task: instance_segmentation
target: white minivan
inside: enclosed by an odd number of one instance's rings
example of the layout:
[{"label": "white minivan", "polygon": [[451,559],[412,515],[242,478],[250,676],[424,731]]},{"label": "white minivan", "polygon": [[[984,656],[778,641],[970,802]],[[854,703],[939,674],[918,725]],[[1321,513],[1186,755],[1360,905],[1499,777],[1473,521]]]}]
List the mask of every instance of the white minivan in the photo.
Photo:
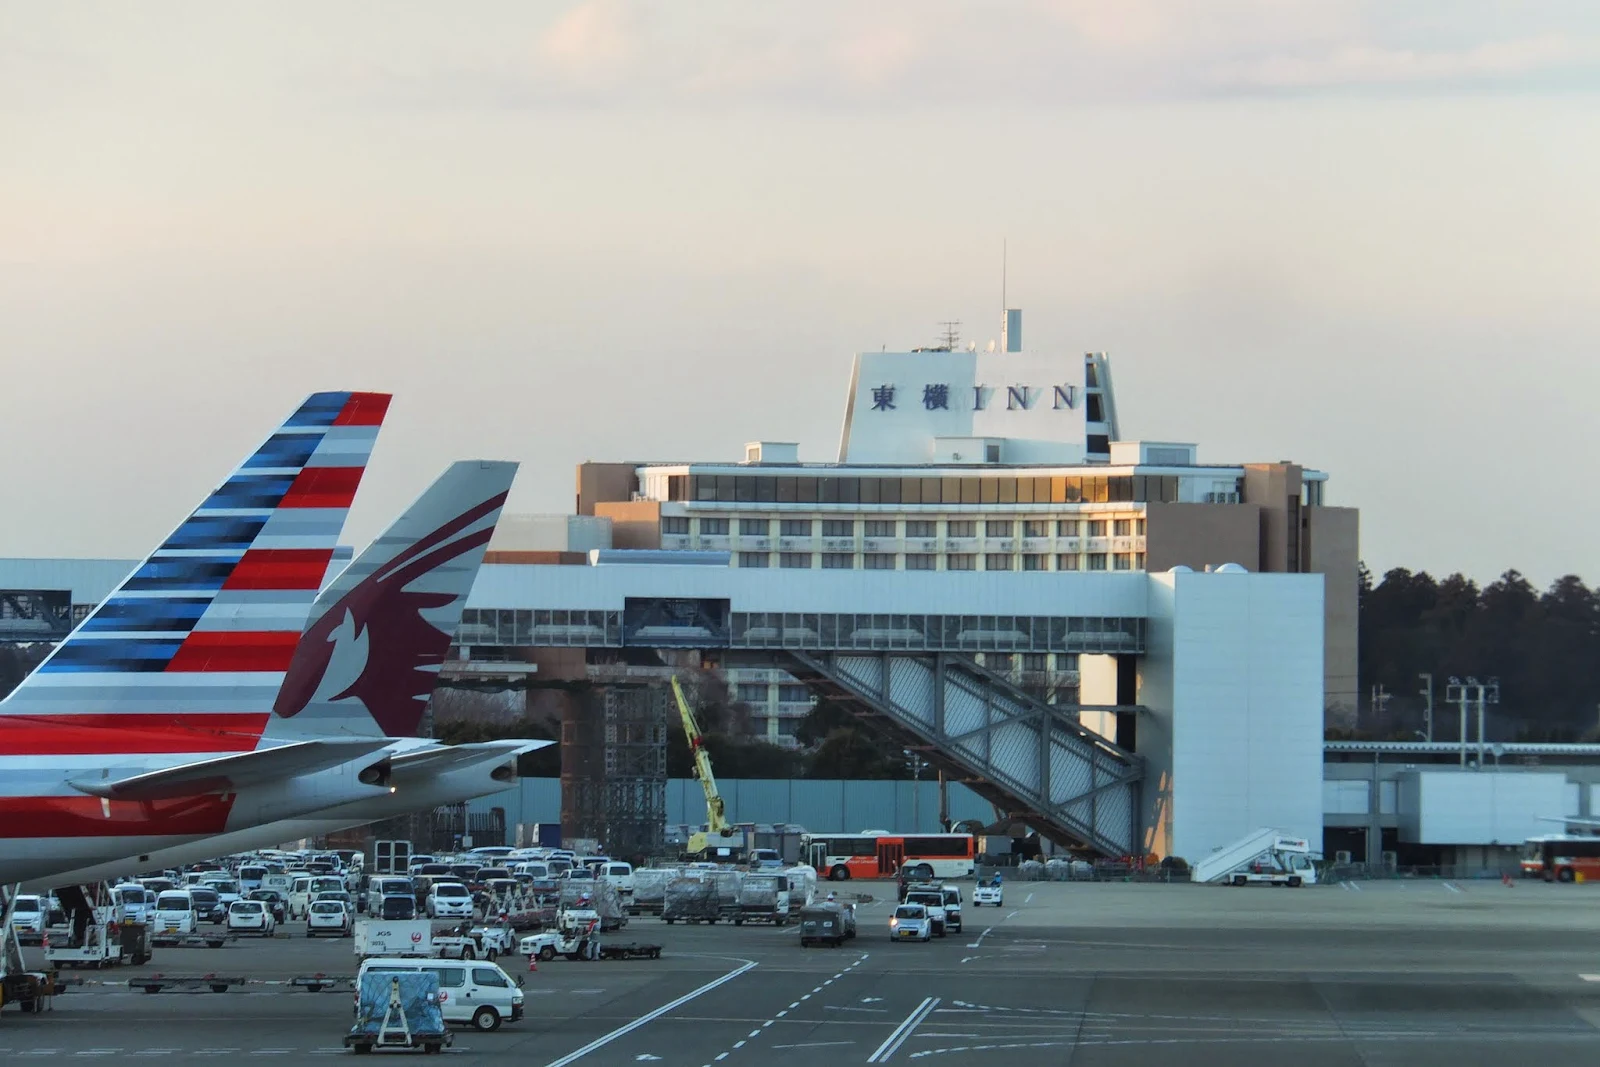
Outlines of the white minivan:
[{"label": "white minivan", "polygon": [[599,865],[599,874],[602,879],[610,883],[624,899],[631,898],[634,891],[634,872],[630,863],[616,861],[608,861]]},{"label": "white minivan", "polygon": [[497,1030],[503,1022],[516,1022],[523,1016],[524,994],[513,979],[494,962],[483,961],[378,957],[365,960],[360,967],[357,988],[367,974],[377,972],[433,972],[439,977],[442,1016],[447,1024],[470,1025],[477,1030],[487,1032]]},{"label": "white minivan", "polygon": [[152,932],[157,934],[172,933],[187,935],[196,932],[198,920],[193,899],[187,890],[170,890],[158,894],[152,918]]}]

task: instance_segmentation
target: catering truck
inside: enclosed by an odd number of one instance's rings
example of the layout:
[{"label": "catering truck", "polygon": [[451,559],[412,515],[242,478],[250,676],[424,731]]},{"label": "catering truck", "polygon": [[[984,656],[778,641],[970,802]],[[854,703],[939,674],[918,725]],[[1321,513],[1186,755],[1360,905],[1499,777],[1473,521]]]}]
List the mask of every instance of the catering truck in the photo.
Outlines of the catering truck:
[{"label": "catering truck", "polygon": [[1230,844],[1217,849],[1191,866],[1191,882],[1241,886],[1255,884],[1296,887],[1316,883],[1315,858],[1308,841],[1271,828],[1262,828]]}]

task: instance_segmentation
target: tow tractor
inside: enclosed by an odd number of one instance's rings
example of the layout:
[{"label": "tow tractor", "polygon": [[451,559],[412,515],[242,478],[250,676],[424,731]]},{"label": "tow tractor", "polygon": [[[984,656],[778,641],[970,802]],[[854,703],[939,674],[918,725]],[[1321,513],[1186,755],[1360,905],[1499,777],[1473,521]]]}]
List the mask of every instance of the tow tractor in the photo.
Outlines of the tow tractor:
[{"label": "tow tractor", "polygon": [[54,972],[29,971],[25,968],[17,935],[12,923],[14,902],[18,886],[0,887],[0,963],[0,1006],[15,1004],[23,1013],[39,1014],[48,1008],[50,1000],[59,991]]},{"label": "tow tractor", "polygon": [[997,874],[988,880],[980,880],[974,889],[972,901],[974,907],[991,904],[997,907],[1003,906],[1003,885],[1001,876]]},{"label": "tow tractor", "polygon": [[644,958],[660,958],[661,945],[633,943],[611,944],[602,942],[599,936],[601,918],[593,909],[564,909],[558,917],[556,930],[531,934],[522,938],[518,946],[521,955],[549,962],[559,955],[575,961],[582,960]]}]

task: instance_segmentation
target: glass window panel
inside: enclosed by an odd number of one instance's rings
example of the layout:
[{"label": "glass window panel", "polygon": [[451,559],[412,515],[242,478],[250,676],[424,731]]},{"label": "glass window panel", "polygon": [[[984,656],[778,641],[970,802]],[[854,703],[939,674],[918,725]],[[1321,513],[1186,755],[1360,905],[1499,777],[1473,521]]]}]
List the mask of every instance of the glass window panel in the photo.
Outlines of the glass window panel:
[{"label": "glass window panel", "polygon": [[956,504],[961,502],[961,480],[956,477],[946,477],[942,480],[941,502],[945,504]]},{"label": "glass window panel", "polygon": [[[998,503],[1017,503],[1019,479],[1012,477],[1003,477],[998,480],[999,497]],[[1031,479],[1021,479],[1027,481],[1031,483]]]},{"label": "glass window panel", "polygon": [[701,475],[692,477],[694,497],[697,501],[714,501],[716,497],[716,480],[714,476],[705,476]]},{"label": "glass window panel", "polygon": [[1068,477],[1064,479],[1065,489],[1065,495],[1064,502],[1071,503],[1082,502],[1084,498],[1082,488],[1083,479],[1076,477]]},{"label": "glass window panel", "polygon": [[755,485],[757,479],[752,476],[735,476],[737,502],[754,502],[756,490]]},{"label": "glass window panel", "polygon": [[876,504],[880,502],[881,479],[863,477],[860,481],[860,502],[864,504]]},{"label": "glass window panel", "polygon": [[880,502],[886,504],[898,504],[902,502],[901,491],[901,480],[897,478],[878,479]]},{"label": "glass window panel", "polygon": [[857,477],[845,477],[837,479],[839,492],[838,499],[840,503],[856,504],[860,502],[860,485],[861,479]]},{"label": "glass window panel", "polygon": [[736,498],[736,477],[731,475],[718,475],[717,480],[717,501],[722,502],[734,502]]},{"label": "glass window panel", "polygon": [[761,502],[773,502],[775,498],[776,478],[768,476],[759,476],[755,478],[756,488],[756,501]]},{"label": "glass window panel", "polygon": [[775,498],[777,502],[794,503],[797,498],[797,479],[793,477],[781,477],[774,480],[776,484]]},{"label": "glass window panel", "polygon": [[1136,502],[1142,502],[1146,501],[1146,476],[1137,474],[1132,476],[1133,488],[1133,500]]},{"label": "glass window panel", "polygon": [[980,485],[981,479],[977,477],[965,477],[960,479],[960,502],[966,504],[975,504],[980,503],[981,491]]},{"label": "glass window panel", "polygon": [[814,477],[798,477],[796,502],[813,503],[818,502],[818,479]]},{"label": "glass window panel", "polygon": [[916,478],[906,478],[901,481],[901,493],[900,502],[906,504],[919,504],[923,502],[922,489],[922,479]]},{"label": "glass window panel", "polygon": [[825,477],[819,481],[819,490],[820,502],[827,503],[839,503],[839,478]]},{"label": "glass window panel", "polygon": [[999,502],[999,478],[985,477],[980,480],[980,502],[986,504],[993,504]]},{"label": "glass window panel", "polygon": [[925,477],[920,480],[920,504],[937,504],[941,502],[941,479],[934,477]]},{"label": "glass window panel", "polygon": [[[1023,478],[1015,480],[1014,491],[1017,503],[1030,504],[1035,502],[1034,492],[1035,480],[1031,478]],[[1044,502],[1048,502],[1048,491],[1046,495]],[[1046,483],[1048,488],[1048,479]]]},{"label": "glass window panel", "polygon": [[1175,502],[1179,499],[1178,492],[1178,484],[1179,480],[1177,476],[1162,476],[1162,502]]}]

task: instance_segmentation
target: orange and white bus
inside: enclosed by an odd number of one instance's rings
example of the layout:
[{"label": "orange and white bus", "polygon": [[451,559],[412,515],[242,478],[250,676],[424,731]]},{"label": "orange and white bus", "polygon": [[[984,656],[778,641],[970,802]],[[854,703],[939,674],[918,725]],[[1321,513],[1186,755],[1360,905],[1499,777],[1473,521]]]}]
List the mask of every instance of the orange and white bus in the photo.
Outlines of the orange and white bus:
[{"label": "orange and white bus", "polygon": [[891,834],[884,832],[865,832],[856,834],[806,834],[801,837],[802,855],[821,877],[833,880],[894,878],[904,864],[916,876],[931,878],[952,878],[972,876],[975,872],[974,838],[969,834]]},{"label": "orange and white bus", "polygon": [[1526,841],[1521,861],[1521,869],[1523,877],[1535,877],[1572,883],[1580,873],[1586,882],[1600,878],[1600,836],[1553,834],[1530,838]]}]

